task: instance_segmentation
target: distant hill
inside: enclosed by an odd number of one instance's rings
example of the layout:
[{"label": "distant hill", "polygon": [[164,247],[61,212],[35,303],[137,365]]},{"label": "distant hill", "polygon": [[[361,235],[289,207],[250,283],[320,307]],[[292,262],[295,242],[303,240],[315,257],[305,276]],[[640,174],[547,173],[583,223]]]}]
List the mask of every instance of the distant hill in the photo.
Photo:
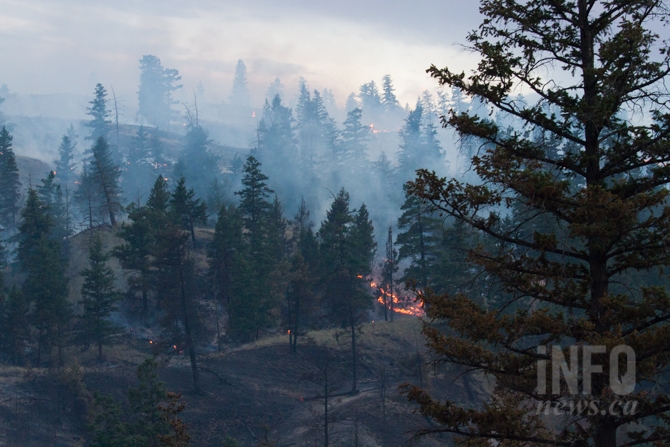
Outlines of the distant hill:
[{"label": "distant hill", "polygon": [[18,155],[17,154],[16,158],[20,179],[23,189],[27,189],[31,184],[35,186],[40,184],[40,180],[47,177],[49,171],[53,169],[51,165],[43,161],[34,158]]}]

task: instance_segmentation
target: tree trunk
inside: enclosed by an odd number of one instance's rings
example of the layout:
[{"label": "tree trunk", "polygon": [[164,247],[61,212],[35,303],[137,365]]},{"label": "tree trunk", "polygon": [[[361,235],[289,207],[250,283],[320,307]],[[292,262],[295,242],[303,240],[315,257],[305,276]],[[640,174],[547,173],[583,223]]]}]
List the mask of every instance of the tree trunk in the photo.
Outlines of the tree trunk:
[{"label": "tree trunk", "polygon": [[179,270],[180,280],[181,298],[184,326],[186,334],[189,354],[193,377],[194,389],[196,393],[200,393],[199,377],[195,348],[191,328],[186,298],[186,294],[183,270],[183,265],[180,248],[178,249],[179,261]]},{"label": "tree trunk", "polygon": [[352,359],[352,387],[351,392],[352,394],[357,392],[357,363],[356,340],[356,336],[355,323],[354,319],[353,310],[350,305],[350,321],[351,337]]},{"label": "tree trunk", "polygon": [[390,276],[390,283],[389,285],[391,298],[390,315],[390,321],[393,322],[394,320],[394,305],[393,284],[393,264],[392,264]]}]

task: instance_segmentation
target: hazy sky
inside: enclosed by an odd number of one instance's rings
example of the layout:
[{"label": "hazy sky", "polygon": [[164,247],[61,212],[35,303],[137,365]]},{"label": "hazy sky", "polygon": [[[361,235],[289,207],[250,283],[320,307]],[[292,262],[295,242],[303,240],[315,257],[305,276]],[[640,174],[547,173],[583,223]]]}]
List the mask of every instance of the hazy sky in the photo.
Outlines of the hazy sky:
[{"label": "hazy sky", "polygon": [[384,74],[392,74],[400,101],[413,103],[422,90],[438,86],[424,73],[431,63],[463,69],[474,66],[474,58],[454,44],[465,42],[466,32],[479,24],[477,2],[461,0],[403,0],[391,1],[355,0],[250,1],[180,0],[2,0],[0,14],[0,84],[6,83],[11,91],[22,93],[74,93],[90,95],[96,82],[114,86],[117,93],[134,99],[139,77],[138,61],[144,53],[158,55],[165,67],[178,69],[183,76],[184,92],[190,92],[201,81],[210,100],[219,101],[229,96],[235,63],[242,58],[247,66],[250,85],[262,94],[273,79],[279,76],[288,92],[295,90],[299,76],[304,77],[312,88],[332,88],[341,107],[346,96],[364,82],[374,80],[379,84]]}]

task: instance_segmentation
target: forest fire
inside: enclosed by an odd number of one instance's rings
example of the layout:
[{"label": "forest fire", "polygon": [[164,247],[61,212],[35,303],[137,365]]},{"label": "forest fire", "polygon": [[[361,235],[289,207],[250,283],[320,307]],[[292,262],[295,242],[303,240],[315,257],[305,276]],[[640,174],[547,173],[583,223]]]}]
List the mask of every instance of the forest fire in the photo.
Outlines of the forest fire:
[{"label": "forest fire", "polygon": [[[387,308],[391,310],[391,299],[393,303],[393,309],[395,313],[420,317],[425,315],[425,312],[423,308],[423,303],[420,301],[413,301],[407,298],[400,297],[396,294],[393,294],[381,286],[374,282],[370,282],[370,287],[378,290],[379,295],[376,300],[382,305],[386,304]],[[386,301],[384,298],[386,295]]]}]

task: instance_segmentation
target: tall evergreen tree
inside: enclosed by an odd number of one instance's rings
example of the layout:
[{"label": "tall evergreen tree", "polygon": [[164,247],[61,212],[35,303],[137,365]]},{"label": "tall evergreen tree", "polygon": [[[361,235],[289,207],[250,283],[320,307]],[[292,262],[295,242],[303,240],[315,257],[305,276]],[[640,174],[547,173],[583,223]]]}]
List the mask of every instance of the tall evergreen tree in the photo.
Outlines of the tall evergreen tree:
[{"label": "tall evergreen tree", "polygon": [[229,307],[229,330],[237,337],[247,339],[258,336],[260,330],[270,326],[272,308],[270,304],[274,298],[267,293],[270,275],[277,265],[277,259],[273,255],[273,248],[277,246],[270,241],[277,239],[271,236],[271,217],[273,204],[268,200],[273,191],[267,187],[267,177],[260,170],[260,163],[251,155],[244,166],[243,189],[235,193],[240,196],[239,210],[244,223],[246,246],[245,254],[238,261],[240,285],[233,294]]},{"label": "tall evergreen tree", "polygon": [[121,190],[119,182],[120,169],[113,161],[108,142],[101,136],[92,147],[90,157],[80,183],[77,193],[77,198],[84,214],[90,214],[92,210],[100,216],[108,216],[112,226],[116,226],[116,216],[121,208]]},{"label": "tall evergreen tree", "polygon": [[54,226],[51,232],[53,238],[61,243],[65,255],[66,240],[72,233],[72,225],[69,204],[69,198],[64,195],[60,184],[56,182],[57,177],[54,171],[51,170],[47,178],[41,180],[41,185],[37,186],[38,193],[42,202],[46,205],[47,211],[53,220]]},{"label": "tall evergreen tree", "polygon": [[391,76],[387,74],[388,75],[384,75],[382,85],[382,95],[381,100],[383,104],[385,109],[390,112],[399,109],[400,105],[395,94],[395,89],[392,82]]},{"label": "tall evergreen tree", "polygon": [[201,292],[188,245],[189,234],[184,232],[176,222],[168,221],[161,227],[156,229],[156,244],[153,256],[153,268],[155,269],[156,289],[164,313],[161,322],[164,332],[164,340],[171,346],[184,347],[188,354],[191,366],[194,390],[199,393],[201,390],[197,362],[196,345],[200,318],[198,306],[198,299]]},{"label": "tall evergreen tree", "polygon": [[197,223],[206,224],[207,220],[207,207],[205,202],[201,199],[195,197],[195,192],[193,189],[187,190],[185,183],[186,181],[184,177],[181,177],[172,193],[170,201],[170,211],[182,229],[189,231],[194,245],[196,244],[195,231],[195,226]]},{"label": "tall evergreen tree", "polygon": [[186,143],[183,151],[174,169],[173,175],[176,177],[182,176],[188,179],[199,196],[205,196],[207,189],[211,183],[219,178],[220,174],[218,166],[218,157],[213,154],[208,148],[212,142],[208,137],[208,133],[204,128],[199,125],[191,123],[187,128]]},{"label": "tall evergreen tree", "polygon": [[[656,385],[667,377],[670,309],[668,288],[628,281],[635,275],[650,273],[664,282],[670,256],[665,247],[670,220],[667,185],[670,181],[670,113],[667,102],[670,54],[656,27],[670,18],[665,3],[654,1],[483,1],[480,10],[485,20],[467,36],[473,52],[482,58],[469,76],[433,66],[428,71],[443,85],[457,87],[480,103],[521,120],[522,129],[510,131],[474,112],[449,114],[448,123],[459,135],[480,138],[485,145],[471,160],[472,170],[481,178],[469,184],[421,170],[409,190],[495,243],[467,248],[468,257],[503,287],[495,306],[488,308],[465,294],[426,295],[428,317],[440,324],[423,328],[437,361],[448,361],[475,371],[493,385],[485,402],[475,406],[431,397],[427,390],[409,389],[409,397],[420,405],[420,412],[436,424],[422,432],[454,433],[469,444],[591,446],[665,445],[670,441],[668,397]],[[563,370],[560,359],[582,347],[585,361],[571,360],[569,377],[584,379],[581,387],[554,385],[550,395],[544,369]],[[611,349],[624,344],[632,350],[624,380],[622,359]],[[533,91],[538,101],[517,101],[516,91]],[[636,411],[619,412],[616,402],[634,402]],[[595,406],[588,411],[557,411],[581,406],[586,401]],[[507,226],[506,216],[521,211],[517,223]],[[641,115],[629,121],[625,113],[633,107]],[[551,402],[557,418],[539,406]],[[590,351],[597,369],[587,365]]]},{"label": "tall evergreen tree", "polygon": [[91,116],[91,120],[85,124],[91,129],[91,134],[85,139],[96,141],[101,137],[105,138],[109,129],[111,112],[107,107],[107,92],[103,85],[98,83],[95,88],[95,98],[89,102],[90,106],[87,109],[87,115]]},{"label": "tall evergreen tree", "polygon": [[309,219],[309,212],[303,199],[298,211],[292,223],[292,229],[295,239],[295,248],[290,260],[290,268],[288,276],[288,289],[286,293],[285,310],[283,314],[284,320],[284,328],[288,331],[290,352],[296,354],[298,338],[305,335],[308,328],[313,314],[317,307],[317,295],[319,283],[319,263],[318,242],[312,230],[312,224]]},{"label": "tall evergreen tree", "polygon": [[62,185],[72,186],[74,184],[75,176],[74,170],[76,165],[75,161],[76,139],[76,134],[72,125],[71,124],[67,134],[63,135],[58,150],[58,157],[55,163],[57,178],[58,182]]},{"label": "tall evergreen tree", "polygon": [[243,237],[243,223],[241,214],[236,207],[223,205],[219,210],[213,240],[208,253],[210,260],[210,274],[214,287],[214,294],[219,301],[225,304],[230,304],[236,278],[237,264],[245,249]]},{"label": "tall evergreen tree", "polygon": [[275,78],[272,84],[269,86],[265,97],[267,101],[272,101],[275,96],[279,95],[281,100],[283,97],[283,87],[284,87],[279,78]]},{"label": "tall evergreen tree", "polygon": [[283,106],[278,95],[270,103],[266,102],[263,112],[263,117],[259,123],[258,130],[258,136],[260,144],[258,151],[259,160],[268,167],[268,174],[274,178],[284,178],[287,191],[282,191],[288,196],[297,192],[298,186],[296,179],[300,177],[300,173],[298,167],[286,161],[298,159],[298,151],[297,142],[293,131],[294,121],[291,109]]},{"label": "tall evergreen tree", "polygon": [[352,392],[357,391],[358,366],[357,333],[359,323],[366,317],[365,313],[372,307],[372,299],[367,286],[367,276],[370,272],[375,248],[372,225],[366,208],[363,204],[358,212],[353,215],[349,208],[349,195],[343,188],[335,198],[318,232],[323,269],[324,287],[324,297],[333,322],[349,330],[351,339],[352,363]]},{"label": "tall evergreen tree", "polygon": [[71,316],[71,308],[67,300],[68,289],[65,274],[65,266],[59,243],[51,238],[53,223],[46,206],[39,200],[36,190],[29,188],[26,205],[21,214],[22,218],[18,238],[19,244],[17,256],[22,270],[26,275],[23,290],[27,299],[34,306],[31,319],[38,332],[37,364],[40,365],[43,352],[50,353],[53,346],[58,348],[58,364],[62,364],[62,353],[68,333]]},{"label": "tall evergreen tree", "polygon": [[138,98],[139,106],[138,115],[144,119],[149,124],[162,129],[167,130],[175,112],[171,107],[179,102],[172,98],[173,92],[182,87],[182,84],[175,84],[182,79],[176,69],[168,69],[163,67],[159,58],[152,55],[144,55],[140,61],[140,83],[138,93]]},{"label": "tall evergreen tree", "polygon": [[101,238],[98,234],[93,240],[89,249],[89,266],[81,272],[84,282],[81,289],[82,298],[80,302],[83,309],[82,319],[84,336],[89,343],[98,347],[98,360],[103,360],[103,346],[112,344],[112,337],[118,330],[110,320],[111,314],[117,310],[116,304],[121,297],[114,284],[116,275],[108,264],[111,255],[104,251]]},{"label": "tall evergreen tree", "polygon": [[435,209],[431,204],[406,192],[406,199],[401,208],[403,212],[398,221],[399,234],[397,235],[396,244],[399,248],[398,259],[401,261],[409,259],[410,263],[406,268],[403,275],[399,280],[403,282],[415,281],[418,288],[422,289],[432,285],[435,269],[435,265],[440,255],[440,244],[442,240],[442,222],[436,214]]},{"label": "tall evergreen tree", "polygon": [[141,198],[146,196],[152,186],[152,182],[156,172],[154,168],[155,160],[152,151],[151,135],[142,124],[138,130],[137,135],[133,138],[133,142],[129,149],[128,154],[122,175],[124,187],[129,200],[136,202],[141,200]]},{"label": "tall evergreen tree", "polygon": [[244,107],[249,107],[250,103],[250,98],[247,80],[246,66],[242,60],[238,60],[235,70],[230,98],[231,104]]},{"label": "tall evergreen tree", "polygon": [[361,102],[362,108],[367,113],[376,111],[380,109],[382,105],[382,99],[380,95],[376,84],[373,80],[360,86],[359,91],[359,97]]},{"label": "tall evergreen tree", "polygon": [[268,199],[274,192],[267,185],[268,178],[261,170],[261,164],[254,156],[249,156],[246,161],[244,168],[244,176],[242,180],[243,189],[234,193],[240,197],[240,203],[239,207],[243,217],[245,229],[247,230],[247,237],[250,242],[252,257],[259,253],[264,234],[264,224],[269,211],[272,206]]},{"label": "tall evergreen tree", "polygon": [[118,258],[124,270],[130,271],[128,282],[132,293],[140,292],[142,299],[142,314],[145,322],[149,315],[149,294],[156,284],[152,258],[155,253],[156,238],[158,231],[168,220],[166,215],[169,206],[170,194],[167,184],[163,176],[159,175],[155,182],[145,206],[139,206],[133,203],[127,208],[128,218],[131,222],[130,224],[123,224],[118,234],[125,242],[114,248],[113,255]]},{"label": "tall evergreen tree", "polygon": [[19,210],[20,188],[19,173],[14,153],[12,149],[12,137],[4,125],[0,133],[0,225],[4,226],[8,228],[16,225],[16,217]]},{"label": "tall evergreen tree", "polygon": [[364,167],[368,159],[367,148],[370,132],[370,128],[362,124],[362,110],[357,108],[347,113],[347,117],[343,124],[344,128],[341,133],[341,139],[337,150],[340,169],[349,174],[357,172],[362,167]]}]

